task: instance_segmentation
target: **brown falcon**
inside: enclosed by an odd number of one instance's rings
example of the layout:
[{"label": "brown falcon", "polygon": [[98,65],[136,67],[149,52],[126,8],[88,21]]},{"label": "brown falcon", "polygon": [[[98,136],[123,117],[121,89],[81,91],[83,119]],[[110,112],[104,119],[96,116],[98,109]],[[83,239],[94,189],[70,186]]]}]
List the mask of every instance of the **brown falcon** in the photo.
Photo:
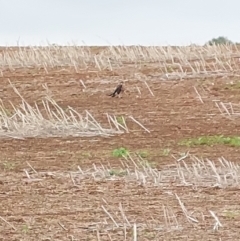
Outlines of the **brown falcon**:
[{"label": "brown falcon", "polygon": [[118,95],[125,90],[123,90],[123,82],[122,82],[116,87],[115,91],[111,94],[108,95],[114,97],[115,97],[116,93]]}]

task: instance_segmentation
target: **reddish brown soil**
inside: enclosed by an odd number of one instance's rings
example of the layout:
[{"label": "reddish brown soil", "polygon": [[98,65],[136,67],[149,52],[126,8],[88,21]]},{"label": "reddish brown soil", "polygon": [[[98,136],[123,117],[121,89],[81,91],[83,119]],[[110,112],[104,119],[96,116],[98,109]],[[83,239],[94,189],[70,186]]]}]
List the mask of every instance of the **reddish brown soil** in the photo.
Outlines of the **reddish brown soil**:
[{"label": "reddish brown soil", "polygon": [[[152,185],[143,186],[136,182],[127,182],[122,179],[95,181],[91,177],[80,181],[75,186],[68,173],[64,176],[55,175],[54,172],[65,173],[78,170],[78,165],[83,169],[91,168],[93,163],[107,165],[117,168],[121,166],[121,159],[113,157],[111,153],[115,148],[124,147],[133,152],[143,150],[148,152],[149,162],[154,162],[159,170],[170,164],[175,164],[171,154],[176,156],[187,151],[200,157],[208,157],[213,161],[222,156],[231,161],[238,162],[240,152],[238,148],[223,146],[205,147],[205,146],[190,148],[177,145],[181,139],[203,135],[237,135],[240,131],[240,121],[227,119],[221,116],[213,100],[229,101],[239,104],[240,98],[238,89],[224,88],[230,79],[200,80],[185,80],[180,82],[156,81],[147,81],[155,96],[152,96],[144,84],[135,79],[128,79],[124,87],[130,91],[119,98],[112,98],[106,95],[116,86],[118,78],[116,73],[109,71],[94,73],[76,73],[70,69],[63,71],[59,69],[49,70],[48,74],[41,69],[22,69],[14,71],[5,70],[0,78],[1,98],[6,105],[8,100],[18,105],[19,99],[8,83],[8,78],[30,104],[41,100],[46,91],[42,88],[42,84],[47,84],[52,93],[53,98],[64,108],[71,106],[81,113],[87,110],[101,123],[107,123],[105,113],[126,117],[130,115],[143,124],[151,132],[148,133],[128,118],[125,119],[131,132],[109,138],[98,137],[92,138],[31,138],[23,140],[9,139],[1,139],[0,180],[0,196],[1,200],[0,215],[5,221],[0,219],[0,236],[2,240],[133,240],[133,228],[123,226],[128,223],[121,217],[119,206],[121,202],[125,214],[131,224],[137,223],[138,240],[239,240],[240,211],[238,189],[195,188],[179,185],[173,181],[163,187],[156,187]],[[174,212],[179,223],[179,230],[168,232],[172,221],[165,223],[163,206]],[[199,223],[188,222],[174,194],[180,197],[189,213],[193,212]],[[28,181],[24,169],[31,171],[29,164],[38,172],[40,180]],[[213,211],[218,217],[223,226],[217,231],[212,231],[215,222],[208,210]],[[118,228],[104,211],[104,206],[119,225]],[[203,104],[197,97],[194,85],[203,97]],[[172,151],[167,157],[162,154],[167,147]],[[83,80],[87,88],[85,93],[79,79]],[[101,84],[101,79],[106,79],[113,82]],[[147,75],[147,67],[141,71]],[[201,86],[209,89],[204,93]],[[136,85],[140,89],[141,95],[137,92]]]}]

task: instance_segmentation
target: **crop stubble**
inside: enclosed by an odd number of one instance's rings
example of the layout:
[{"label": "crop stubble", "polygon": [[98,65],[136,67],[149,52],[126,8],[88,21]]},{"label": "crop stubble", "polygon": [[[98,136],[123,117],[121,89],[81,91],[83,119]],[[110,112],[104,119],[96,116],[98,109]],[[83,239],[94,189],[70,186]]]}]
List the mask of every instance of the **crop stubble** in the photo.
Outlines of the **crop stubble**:
[{"label": "crop stubble", "polygon": [[[177,146],[178,141],[184,138],[218,134],[233,135],[240,131],[240,126],[237,120],[230,120],[221,116],[213,100],[229,101],[238,103],[239,99],[235,90],[222,87],[230,80],[218,78],[205,80],[162,81],[148,77],[148,72],[152,65],[145,65],[141,70],[147,77],[147,82],[154,95],[149,92],[145,84],[133,76],[127,74],[128,65],[126,64],[121,76],[110,70],[94,72],[80,71],[76,73],[72,68],[52,69],[46,73],[43,69],[23,68],[16,71],[5,70],[0,82],[1,98],[5,103],[9,100],[18,105],[19,99],[9,85],[8,78],[30,104],[41,99],[47,91],[41,86],[46,83],[53,97],[63,109],[71,106],[81,113],[87,109],[101,123],[107,124],[105,113],[125,117],[129,133],[106,138],[101,137],[85,138],[28,138],[24,140],[8,139],[1,139],[1,172],[0,179],[1,217],[5,220],[0,220],[0,237],[4,240],[122,240],[134,240],[134,224],[136,224],[138,240],[212,240],[226,239],[237,240],[240,217],[238,188],[197,187],[179,184],[174,177],[167,183],[156,186],[151,182],[144,184],[138,180],[128,180],[124,177],[118,177],[93,178],[92,174],[77,176],[78,166],[85,170],[93,168],[93,164],[120,168],[122,159],[112,158],[111,151],[122,146],[131,151],[147,150],[151,159],[160,171],[176,164],[173,157],[160,155],[160,151],[168,147],[175,156],[182,152],[187,152],[189,148]],[[238,161],[239,151],[231,147],[217,146],[215,147],[195,147],[190,150],[191,154],[207,157],[213,161],[222,156],[234,162]],[[130,91],[119,98],[112,98],[107,95],[116,85],[123,75],[126,81],[124,85]],[[193,86],[200,90],[203,84],[208,85],[208,91],[204,92],[203,104],[198,98]],[[209,210],[215,213],[223,226],[217,231],[213,231],[215,220]],[[198,221],[189,220],[181,208],[177,196],[186,207],[189,216]],[[132,121],[128,116],[132,116],[148,129],[150,134]],[[79,83],[80,78],[85,83],[86,89]],[[27,173],[32,177],[27,179]]]}]

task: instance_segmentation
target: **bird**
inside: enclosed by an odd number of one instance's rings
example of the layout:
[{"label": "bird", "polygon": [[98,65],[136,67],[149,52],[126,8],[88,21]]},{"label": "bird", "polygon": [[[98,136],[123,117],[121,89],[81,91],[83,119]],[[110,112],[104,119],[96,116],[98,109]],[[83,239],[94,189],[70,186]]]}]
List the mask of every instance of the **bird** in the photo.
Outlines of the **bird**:
[{"label": "bird", "polygon": [[118,94],[118,95],[125,90],[123,90],[123,82],[120,82],[120,83],[116,88],[114,92],[108,95],[109,96],[115,97],[116,94]]}]

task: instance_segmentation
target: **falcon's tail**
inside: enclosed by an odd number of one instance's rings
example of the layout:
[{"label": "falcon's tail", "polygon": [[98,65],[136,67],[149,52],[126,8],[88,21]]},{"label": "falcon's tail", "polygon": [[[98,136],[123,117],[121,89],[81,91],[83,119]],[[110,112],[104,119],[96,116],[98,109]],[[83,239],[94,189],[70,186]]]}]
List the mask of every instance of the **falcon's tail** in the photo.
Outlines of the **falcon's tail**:
[{"label": "falcon's tail", "polygon": [[115,95],[113,92],[112,94],[108,94],[107,96],[111,96],[114,97]]}]

